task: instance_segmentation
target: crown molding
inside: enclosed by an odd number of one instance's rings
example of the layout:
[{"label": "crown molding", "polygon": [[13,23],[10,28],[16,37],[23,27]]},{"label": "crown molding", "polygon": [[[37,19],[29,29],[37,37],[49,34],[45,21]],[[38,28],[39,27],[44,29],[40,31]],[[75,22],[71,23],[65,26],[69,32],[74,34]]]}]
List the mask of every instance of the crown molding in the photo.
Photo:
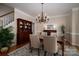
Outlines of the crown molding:
[{"label": "crown molding", "polygon": [[67,13],[67,14],[58,15],[54,16],[50,16],[50,18],[55,18],[67,16],[72,14],[71,13]]},{"label": "crown molding", "polygon": [[78,11],[79,9],[79,7],[75,8],[73,8],[72,11]]}]

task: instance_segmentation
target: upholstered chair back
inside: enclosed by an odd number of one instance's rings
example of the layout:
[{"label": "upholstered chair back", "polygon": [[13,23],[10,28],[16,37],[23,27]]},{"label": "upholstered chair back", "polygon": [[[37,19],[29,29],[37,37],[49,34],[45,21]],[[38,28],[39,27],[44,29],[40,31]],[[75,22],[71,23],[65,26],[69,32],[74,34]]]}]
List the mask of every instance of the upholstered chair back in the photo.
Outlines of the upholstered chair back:
[{"label": "upholstered chair back", "polygon": [[56,53],[57,51],[57,38],[53,36],[44,36],[43,45],[44,43],[44,50],[50,53]]},{"label": "upholstered chair back", "polygon": [[31,47],[35,48],[39,48],[40,44],[39,36],[37,35],[32,34],[30,35]]}]

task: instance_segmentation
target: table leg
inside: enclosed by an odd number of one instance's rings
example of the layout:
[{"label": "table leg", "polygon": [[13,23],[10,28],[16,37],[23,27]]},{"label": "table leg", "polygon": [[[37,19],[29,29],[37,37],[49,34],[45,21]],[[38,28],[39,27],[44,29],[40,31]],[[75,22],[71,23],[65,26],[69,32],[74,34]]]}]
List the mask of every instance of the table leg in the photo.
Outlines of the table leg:
[{"label": "table leg", "polygon": [[64,56],[64,35],[62,38],[62,56]]}]

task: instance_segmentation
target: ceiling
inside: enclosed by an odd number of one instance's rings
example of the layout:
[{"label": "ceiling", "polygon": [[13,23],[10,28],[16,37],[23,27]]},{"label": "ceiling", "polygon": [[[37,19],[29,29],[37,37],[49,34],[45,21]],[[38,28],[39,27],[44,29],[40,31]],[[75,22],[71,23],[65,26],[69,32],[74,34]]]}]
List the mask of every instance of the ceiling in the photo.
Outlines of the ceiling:
[{"label": "ceiling", "polygon": [[[79,7],[79,3],[44,3],[44,12],[49,16],[51,16],[62,15],[70,12],[72,8],[74,8]],[[11,6],[11,7],[20,9],[20,10],[24,11],[24,12],[29,14],[30,15],[35,17],[36,16],[40,14],[41,12],[41,4],[39,3],[5,3],[5,5]]]},{"label": "ceiling", "polygon": [[13,8],[7,6],[2,4],[0,4],[0,16],[1,16],[9,12],[13,11]]}]

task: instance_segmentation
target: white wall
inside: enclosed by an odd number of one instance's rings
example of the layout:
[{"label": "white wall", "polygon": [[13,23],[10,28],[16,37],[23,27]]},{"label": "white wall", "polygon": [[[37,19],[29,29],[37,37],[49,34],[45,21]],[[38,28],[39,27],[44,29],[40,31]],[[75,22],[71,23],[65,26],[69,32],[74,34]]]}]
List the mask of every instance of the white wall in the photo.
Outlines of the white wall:
[{"label": "white wall", "polygon": [[35,34],[39,34],[38,33],[43,31],[43,27],[45,27],[43,25],[45,24],[41,23],[35,23]]},{"label": "white wall", "polygon": [[72,13],[70,12],[66,17],[66,31],[65,29],[66,33],[66,40],[70,43],[72,44],[72,37],[71,39],[72,34],[71,36],[72,30]]},{"label": "white wall", "polygon": [[75,45],[79,46],[79,8],[73,8],[72,11],[72,44]]},{"label": "white wall", "polygon": [[23,18],[22,19],[34,22],[35,20],[33,19],[35,18],[30,15],[16,8],[14,9],[15,13],[15,19],[19,18]]},{"label": "white wall", "polygon": [[66,40],[71,41],[70,35],[71,36],[70,34],[72,30],[71,31],[72,27],[72,16],[71,11],[70,13],[62,15],[57,16],[53,16],[51,19],[53,20],[49,22],[51,23],[51,22],[56,25],[58,33],[57,31],[58,36],[59,35],[61,35],[61,33],[60,26],[63,25],[65,26],[66,39]]}]

